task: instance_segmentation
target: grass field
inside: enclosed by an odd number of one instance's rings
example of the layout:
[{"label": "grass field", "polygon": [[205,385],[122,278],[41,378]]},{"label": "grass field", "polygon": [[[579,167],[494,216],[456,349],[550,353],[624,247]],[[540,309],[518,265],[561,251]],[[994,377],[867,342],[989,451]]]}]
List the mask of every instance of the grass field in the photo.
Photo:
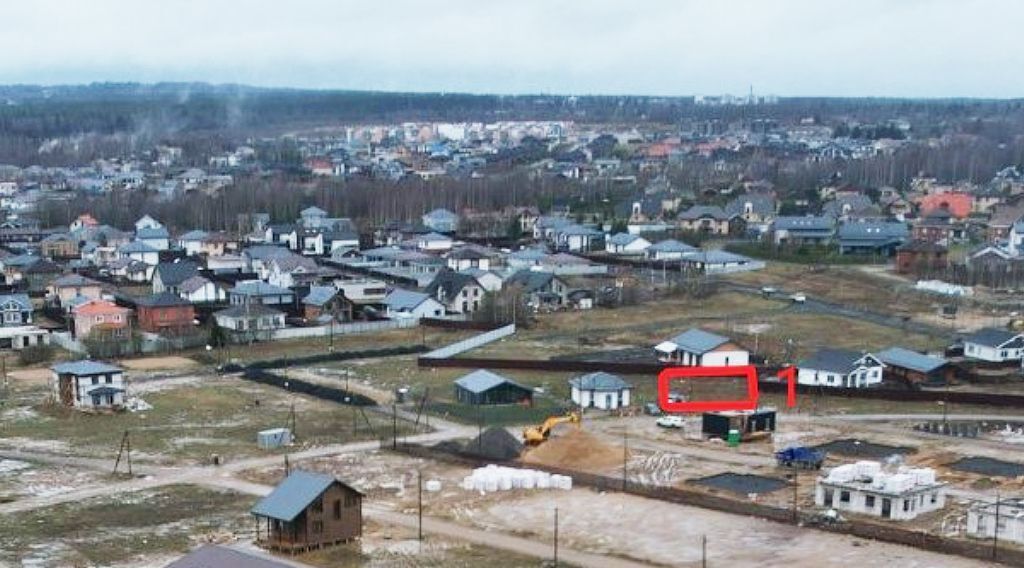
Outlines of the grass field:
[{"label": "grass field", "polygon": [[[300,395],[293,395],[272,387],[246,382],[239,379],[210,377],[191,384],[143,394],[143,399],[153,406],[152,410],[134,413],[90,414],[42,403],[26,408],[17,418],[0,423],[0,436],[14,443],[26,439],[42,444],[53,444],[55,449],[74,455],[111,457],[117,452],[123,432],[130,431],[134,460],[159,462],[204,462],[216,453],[227,460],[266,453],[256,446],[256,432],[268,428],[291,426],[292,404],[295,409],[295,429],[300,447],[375,438],[361,415],[357,415],[357,432],[353,435],[353,408]],[[365,415],[377,433],[391,430],[391,421],[382,415],[367,411]],[[399,423],[404,434],[406,424]]]},{"label": "grass field", "polygon": [[10,515],[0,516],[0,533],[3,544],[0,548],[0,564],[46,567],[69,566],[106,566],[138,559],[151,559],[155,556],[185,553],[194,545],[195,538],[206,534],[251,530],[251,522],[248,513],[254,498],[191,486],[177,485],[150,491],[103,497]]}]

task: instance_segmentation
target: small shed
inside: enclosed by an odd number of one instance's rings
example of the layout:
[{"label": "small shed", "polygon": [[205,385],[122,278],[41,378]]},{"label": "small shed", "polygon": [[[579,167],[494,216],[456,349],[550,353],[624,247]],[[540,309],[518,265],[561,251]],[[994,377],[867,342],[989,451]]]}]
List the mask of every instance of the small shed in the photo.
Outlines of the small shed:
[{"label": "small shed", "polygon": [[612,410],[629,406],[631,398],[632,385],[617,375],[605,372],[594,372],[575,377],[569,380],[572,401],[583,408],[596,408],[606,410]]},{"label": "small shed", "polygon": [[267,549],[293,553],[297,553],[350,541],[362,535],[362,505],[363,493],[331,476],[307,471],[296,470],[287,476],[272,492],[257,503],[250,511],[256,519],[256,542]]},{"label": "small shed", "polygon": [[486,370],[476,370],[454,381],[456,400],[461,403],[479,405],[520,404],[532,405],[533,390],[500,375]]},{"label": "small shed", "polygon": [[745,436],[761,432],[774,432],[776,428],[776,409],[759,409],[752,411],[729,411],[705,412],[702,416],[702,433],[707,436],[726,439],[730,430],[736,430]]},{"label": "small shed", "polygon": [[262,449],[273,449],[291,444],[292,440],[291,431],[287,428],[275,428],[258,432],[257,437],[258,446]]}]

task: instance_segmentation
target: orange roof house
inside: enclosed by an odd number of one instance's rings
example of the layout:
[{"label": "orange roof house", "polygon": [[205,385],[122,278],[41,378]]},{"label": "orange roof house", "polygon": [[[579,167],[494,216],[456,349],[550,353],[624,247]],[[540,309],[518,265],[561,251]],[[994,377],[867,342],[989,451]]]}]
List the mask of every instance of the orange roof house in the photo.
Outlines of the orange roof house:
[{"label": "orange roof house", "polygon": [[920,209],[920,215],[924,217],[937,210],[942,209],[948,210],[952,216],[958,219],[963,219],[970,215],[973,208],[973,202],[974,198],[971,194],[960,192],[950,192],[946,193],[939,193],[926,195],[919,198],[918,202]]}]

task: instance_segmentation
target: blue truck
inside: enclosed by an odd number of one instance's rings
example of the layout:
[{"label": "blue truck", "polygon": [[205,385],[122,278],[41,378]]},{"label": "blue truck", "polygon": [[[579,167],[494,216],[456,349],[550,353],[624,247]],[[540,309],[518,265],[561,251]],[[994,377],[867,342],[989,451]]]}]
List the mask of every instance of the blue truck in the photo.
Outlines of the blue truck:
[{"label": "blue truck", "polygon": [[775,453],[775,457],[779,466],[804,469],[820,469],[826,457],[826,452],[802,446],[792,446],[784,449]]}]

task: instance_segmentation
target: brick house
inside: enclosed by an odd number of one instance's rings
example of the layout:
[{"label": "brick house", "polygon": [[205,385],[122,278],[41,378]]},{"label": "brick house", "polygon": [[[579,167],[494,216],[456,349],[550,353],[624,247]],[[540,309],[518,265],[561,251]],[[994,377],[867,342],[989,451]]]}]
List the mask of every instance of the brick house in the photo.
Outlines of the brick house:
[{"label": "brick house", "polygon": [[194,328],[195,312],[193,305],[170,291],[136,299],[138,326],[144,331],[163,334],[179,334]]},{"label": "brick house", "polygon": [[75,338],[80,339],[89,337],[94,331],[103,332],[104,338],[122,338],[127,339],[130,334],[131,324],[130,319],[132,310],[118,306],[110,301],[99,299],[93,299],[78,305],[71,310],[74,321],[73,329]]}]

